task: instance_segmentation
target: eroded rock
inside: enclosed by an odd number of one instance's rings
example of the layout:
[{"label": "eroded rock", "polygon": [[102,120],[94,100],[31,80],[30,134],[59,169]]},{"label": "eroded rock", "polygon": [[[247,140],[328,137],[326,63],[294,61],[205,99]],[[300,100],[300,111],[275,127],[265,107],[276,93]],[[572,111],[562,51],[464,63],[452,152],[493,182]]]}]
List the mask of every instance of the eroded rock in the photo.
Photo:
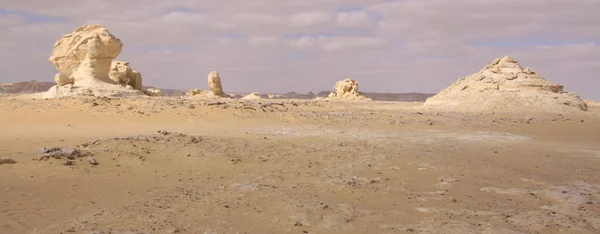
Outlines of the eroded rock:
[{"label": "eroded rock", "polygon": [[[55,66],[59,73],[55,75],[54,79],[57,84],[41,95],[41,98],[51,98],[81,96],[113,96],[117,97],[132,96],[140,96],[145,94],[141,91],[133,89],[128,89],[119,85],[120,81],[115,81],[109,77],[109,72],[111,69],[112,60],[116,58],[120,53],[124,44],[113,35],[102,25],[88,24],[78,28],[71,33],[63,36],[56,42],[51,56],[48,60]],[[138,83],[127,80],[128,85],[135,88],[141,86],[141,75]],[[135,77],[135,72],[131,74]],[[131,78],[137,81],[136,78]]]},{"label": "eroded rock", "polygon": [[214,95],[219,96],[225,96],[222,85],[220,76],[219,75],[216,71],[213,71],[208,74],[208,85]]},{"label": "eroded rock", "polygon": [[335,91],[329,94],[328,98],[333,99],[360,99],[369,100],[363,94],[359,92],[358,87],[358,83],[356,80],[352,79],[346,79],[336,82],[336,83],[334,87]]},{"label": "eroded rock", "polygon": [[117,61],[112,61],[111,68],[109,72],[109,78],[113,81],[120,85],[125,87],[129,86],[136,90],[142,90],[142,78],[141,74],[137,71],[132,69],[129,62]]},{"label": "eroded rock", "polygon": [[478,72],[460,79],[434,96],[426,99],[425,106],[433,108],[455,109],[481,111],[514,111],[518,110],[550,112],[558,111],[587,110],[587,106],[576,93],[564,92],[564,86],[547,81],[537,73],[528,68],[524,68],[515,60],[506,56],[495,60]]}]

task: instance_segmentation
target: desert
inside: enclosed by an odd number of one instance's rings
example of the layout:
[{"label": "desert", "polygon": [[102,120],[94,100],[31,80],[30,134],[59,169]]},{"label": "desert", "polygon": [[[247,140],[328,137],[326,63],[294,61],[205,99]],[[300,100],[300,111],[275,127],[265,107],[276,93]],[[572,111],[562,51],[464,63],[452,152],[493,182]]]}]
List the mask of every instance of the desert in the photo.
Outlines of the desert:
[{"label": "desert", "polygon": [[127,44],[101,24],[85,24],[58,38],[48,60],[55,68],[54,82],[2,83],[0,98],[0,233],[414,233],[502,233],[600,233],[600,104],[583,98],[563,85],[547,80],[543,71],[527,67],[514,57],[502,55],[492,59],[481,69],[456,80],[435,94],[417,93],[365,93],[362,83],[365,79],[341,77],[331,85],[332,91],[304,94],[293,93],[230,92],[227,76],[214,69],[199,75],[197,85],[184,90],[169,91],[148,85],[136,61],[122,60],[119,56]]}]

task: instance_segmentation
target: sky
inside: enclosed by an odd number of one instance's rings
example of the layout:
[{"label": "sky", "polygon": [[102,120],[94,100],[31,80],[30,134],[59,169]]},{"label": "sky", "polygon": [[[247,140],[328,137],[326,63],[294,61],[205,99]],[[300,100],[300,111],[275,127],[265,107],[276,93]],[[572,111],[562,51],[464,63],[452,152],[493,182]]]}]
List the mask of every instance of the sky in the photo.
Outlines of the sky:
[{"label": "sky", "polygon": [[114,35],[123,41],[124,47],[117,60],[130,62],[132,68],[142,73],[144,85],[188,90],[195,88],[207,89],[207,74],[213,70],[219,71],[225,91],[275,93],[332,90],[336,81],[348,78],[357,79],[363,92],[419,92],[436,93],[462,77],[478,71],[497,58],[510,56],[552,82],[563,84],[566,90],[578,93],[582,98],[600,100],[600,0],[323,0],[175,0],[2,0],[0,7],[0,82],[13,82],[33,80],[52,81],[57,69],[48,61],[55,41],[84,24],[102,24]]}]

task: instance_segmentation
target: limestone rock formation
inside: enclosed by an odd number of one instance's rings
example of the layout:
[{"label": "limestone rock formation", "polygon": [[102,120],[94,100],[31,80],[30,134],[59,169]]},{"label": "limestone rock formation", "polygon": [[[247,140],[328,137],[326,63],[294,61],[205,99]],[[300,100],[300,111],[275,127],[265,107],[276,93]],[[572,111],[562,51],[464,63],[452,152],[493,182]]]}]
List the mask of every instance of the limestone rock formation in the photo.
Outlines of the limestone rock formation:
[{"label": "limestone rock formation", "polygon": [[116,83],[125,87],[130,86],[136,90],[142,90],[142,78],[141,73],[132,69],[129,65],[129,62],[117,61],[112,61],[111,68],[109,72],[109,78]]},{"label": "limestone rock formation", "polygon": [[[105,26],[88,24],[80,27],[71,33],[63,36],[55,43],[52,55],[48,60],[56,67],[59,72],[55,78],[59,86],[70,84],[79,85],[78,82],[83,82],[89,79],[95,79],[106,82],[111,82],[108,75],[112,60],[116,58],[122,50],[123,44],[118,38],[108,32]],[[73,73],[77,73],[78,70],[89,70],[80,75],[76,77]],[[85,62],[87,58],[87,65]]]},{"label": "limestone rock formation", "polygon": [[580,110],[587,111],[587,106],[575,93],[565,92],[562,85],[551,83],[529,68],[524,68],[512,58],[506,56],[495,60],[489,65],[478,72],[460,79],[449,87],[442,90],[436,95],[427,99],[425,103],[426,107],[470,110],[511,111],[519,110],[540,111]]},{"label": "limestone rock formation", "polygon": [[214,95],[219,96],[225,96],[222,86],[221,81],[219,74],[215,71],[213,71],[209,73],[208,78],[208,85]]},{"label": "limestone rock formation", "polygon": [[161,90],[154,88],[150,88],[143,90],[144,93],[149,96],[164,96],[164,94]]},{"label": "limestone rock formation", "polygon": [[335,91],[329,94],[328,98],[333,99],[356,99],[369,100],[363,94],[359,92],[358,87],[358,83],[356,80],[352,79],[346,79],[336,82],[336,83],[334,87]]},{"label": "limestone rock formation", "polygon": [[55,43],[52,55],[48,60],[56,67],[59,73],[55,75],[54,79],[57,84],[42,95],[42,98],[51,98],[69,96],[139,96],[145,94],[141,91],[141,75],[138,83],[129,81],[125,84],[140,88],[135,90],[122,87],[110,78],[111,63],[120,53],[124,44],[113,35],[109,33],[105,27],[101,25],[88,24],[80,27],[71,33],[63,36]]}]

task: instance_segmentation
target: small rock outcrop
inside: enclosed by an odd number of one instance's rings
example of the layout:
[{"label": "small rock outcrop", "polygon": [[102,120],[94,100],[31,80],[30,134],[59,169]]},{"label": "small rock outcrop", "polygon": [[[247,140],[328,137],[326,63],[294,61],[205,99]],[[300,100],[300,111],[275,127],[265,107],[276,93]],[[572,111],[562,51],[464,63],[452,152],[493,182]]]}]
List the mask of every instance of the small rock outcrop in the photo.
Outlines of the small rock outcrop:
[{"label": "small rock outcrop", "polygon": [[496,59],[491,63],[478,72],[467,76],[458,80],[449,87],[442,90],[436,95],[427,99],[425,103],[426,107],[457,110],[492,111],[533,111],[550,112],[575,110],[580,111],[587,111],[587,106],[577,94],[564,91],[562,85],[552,83],[546,80],[537,73],[528,68],[524,68],[515,60],[507,56]]},{"label": "small rock outcrop", "polygon": [[340,99],[361,100],[368,100],[368,98],[363,95],[363,94],[359,92],[358,87],[358,83],[356,80],[352,79],[346,79],[336,82],[336,83],[334,87],[335,91],[329,94],[328,98],[333,99]]},{"label": "small rock outcrop", "polygon": [[112,60],[116,58],[120,53],[124,44],[113,35],[102,25],[88,24],[80,27],[71,33],[63,36],[55,43],[52,55],[48,60],[55,66],[59,73],[55,75],[54,79],[57,84],[42,95],[42,98],[50,98],[68,96],[136,96],[143,95],[142,91],[123,88],[115,81],[111,79],[109,74],[111,69]]},{"label": "small rock outcrop", "polygon": [[190,97],[204,99],[228,98],[231,98],[231,96],[223,92],[223,90],[220,76],[217,71],[213,71],[208,74],[208,86],[211,90],[206,91],[198,89],[194,89],[186,92],[186,97]]},{"label": "small rock outcrop", "polygon": [[142,90],[142,78],[141,73],[132,69],[129,62],[117,61],[113,61],[109,73],[109,78],[116,83],[120,85],[125,87],[129,86],[136,90]]},{"label": "small rock outcrop", "polygon": [[154,88],[148,88],[142,91],[144,92],[144,93],[149,96],[165,96],[163,92],[161,90]]},{"label": "small rock outcrop", "polygon": [[225,94],[223,91],[220,75],[215,71],[213,71],[208,74],[208,86],[215,96],[225,96]]}]

